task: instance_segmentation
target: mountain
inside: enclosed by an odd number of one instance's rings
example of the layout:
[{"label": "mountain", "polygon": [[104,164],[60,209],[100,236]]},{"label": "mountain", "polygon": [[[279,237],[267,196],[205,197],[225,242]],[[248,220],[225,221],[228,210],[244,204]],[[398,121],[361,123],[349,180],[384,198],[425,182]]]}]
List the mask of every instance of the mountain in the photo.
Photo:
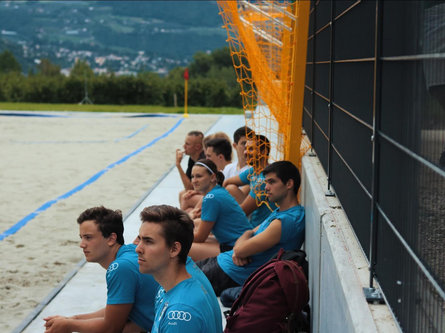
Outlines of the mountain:
[{"label": "mountain", "polygon": [[142,70],[156,71],[162,73],[176,66],[186,66],[197,51],[210,51],[227,45],[225,30],[221,27],[223,23],[215,1],[1,1],[0,6],[0,52],[6,49],[11,50],[20,63],[25,73],[33,69],[42,58],[48,58],[54,63],[64,68],[71,68],[77,58],[87,60],[92,68],[99,73],[108,70],[127,72],[136,72]]}]

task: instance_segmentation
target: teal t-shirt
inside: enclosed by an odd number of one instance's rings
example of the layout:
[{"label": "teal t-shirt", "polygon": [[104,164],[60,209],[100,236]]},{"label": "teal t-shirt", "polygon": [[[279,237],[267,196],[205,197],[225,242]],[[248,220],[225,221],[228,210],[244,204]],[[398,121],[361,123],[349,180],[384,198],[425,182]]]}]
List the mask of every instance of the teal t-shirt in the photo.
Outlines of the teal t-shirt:
[{"label": "teal t-shirt", "polygon": [[154,302],[157,291],[160,286],[151,275],[143,274],[139,272],[138,257],[135,251],[136,245],[132,244],[128,244],[120,247],[117,253],[116,258],[109,266],[106,273],[107,293],[107,304],[134,304],[129,315],[129,319],[149,332],[153,324],[154,316]]},{"label": "teal t-shirt", "polygon": [[171,333],[175,332],[180,333],[222,333],[221,314],[219,305],[217,311],[213,305],[217,300],[215,294],[208,293],[205,288],[198,279],[192,276],[192,277],[181,282],[167,292],[161,292],[161,298],[157,303],[154,323],[151,332],[154,333]]},{"label": "teal t-shirt", "polygon": [[282,248],[286,250],[293,250],[300,249],[304,241],[305,231],[304,207],[297,205],[284,211],[276,210],[262,223],[252,237],[262,232],[276,219],[281,221],[281,237],[278,243],[264,252],[258,253],[250,257],[251,262],[245,266],[238,266],[234,264],[232,258],[233,250],[221,253],[217,256],[217,261],[222,270],[233,280],[242,286],[246,279],[258,268],[269,260]]},{"label": "teal t-shirt", "polygon": [[220,244],[233,246],[238,238],[246,231],[252,229],[252,226],[249,222],[244,212],[236,201],[227,190],[219,185],[217,185],[204,196],[202,204],[201,219],[205,224],[207,221],[214,222],[212,232]]},{"label": "teal t-shirt", "polygon": [[[209,296],[209,303],[213,309],[214,319],[217,324],[217,327],[222,327],[222,318],[221,309],[213,288],[211,284],[206,276],[190,257],[187,257],[186,265],[186,269],[189,274],[200,282]],[[155,313],[157,308],[163,304],[164,298],[165,290],[160,286],[158,293],[156,297],[155,306]]]},{"label": "teal t-shirt", "polygon": [[239,174],[240,180],[245,184],[249,184],[250,188],[249,195],[256,200],[256,202],[261,204],[249,215],[249,220],[253,227],[255,227],[262,223],[277,207],[273,202],[270,202],[265,194],[265,178],[262,172],[258,174],[255,172],[253,167],[250,167]]}]

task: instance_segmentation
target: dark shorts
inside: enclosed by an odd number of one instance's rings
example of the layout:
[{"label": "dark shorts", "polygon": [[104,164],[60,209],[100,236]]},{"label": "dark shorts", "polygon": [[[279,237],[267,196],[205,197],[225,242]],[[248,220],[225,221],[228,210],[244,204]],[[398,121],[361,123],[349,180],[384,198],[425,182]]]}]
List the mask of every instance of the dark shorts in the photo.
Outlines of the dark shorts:
[{"label": "dark shorts", "polygon": [[233,249],[233,246],[230,245],[220,244],[220,250],[221,254],[223,252],[229,251]]},{"label": "dark shorts", "polygon": [[212,257],[196,262],[197,266],[202,270],[209,280],[215,292],[216,296],[220,295],[222,291],[228,288],[240,286],[240,285],[231,279],[221,268],[217,262],[217,257]]}]

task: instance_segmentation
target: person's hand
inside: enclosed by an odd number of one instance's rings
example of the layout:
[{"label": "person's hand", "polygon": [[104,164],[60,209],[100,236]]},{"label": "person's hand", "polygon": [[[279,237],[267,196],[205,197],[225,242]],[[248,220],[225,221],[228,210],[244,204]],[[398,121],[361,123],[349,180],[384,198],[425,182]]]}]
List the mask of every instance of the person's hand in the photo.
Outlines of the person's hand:
[{"label": "person's hand", "polygon": [[184,153],[181,149],[176,149],[176,166],[179,166],[182,160]]},{"label": "person's hand", "polygon": [[232,258],[234,264],[238,266],[244,266],[250,263],[250,258],[242,258],[235,255],[235,253],[233,253]]},{"label": "person's hand", "polygon": [[189,216],[190,215],[193,220],[201,217],[202,206],[198,206],[200,207],[196,207],[190,212]]},{"label": "person's hand", "polygon": [[194,190],[187,190],[184,194],[183,196],[184,200],[188,200],[193,196],[199,194],[199,192]]},{"label": "person's hand", "polygon": [[45,322],[44,327],[45,325],[45,333],[71,333],[71,332],[67,326],[67,317],[59,316],[52,316],[44,318]]}]

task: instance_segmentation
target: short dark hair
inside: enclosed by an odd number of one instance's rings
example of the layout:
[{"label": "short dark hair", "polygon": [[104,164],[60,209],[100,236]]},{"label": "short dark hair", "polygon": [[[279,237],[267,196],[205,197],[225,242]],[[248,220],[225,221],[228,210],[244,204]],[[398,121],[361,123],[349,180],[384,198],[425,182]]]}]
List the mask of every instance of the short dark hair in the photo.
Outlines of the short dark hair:
[{"label": "short dark hair", "polygon": [[121,210],[114,210],[108,209],[102,206],[90,208],[81,213],[77,220],[77,222],[79,225],[88,220],[93,220],[98,227],[104,238],[108,238],[114,232],[117,236],[117,244],[124,245],[124,239],[123,235],[124,229],[122,214]]},{"label": "short dark hair", "polygon": [[[213,171],[213,173],[216,175],[217,184],[222,185],[222,184],[224,181],[225,176],[224,175],[221,171],[218,171],[215,163],[209,159],[201,159],[197,161],[196,160],[195,165],[199,162],[200,163],[205,164],[212,172],[211,172],[206,168],[204,167],[209,174],[211,175]],[[200,164],[196,165],[199,166],[199,165]]]},{"label": "short dark hair", "polygon": [[288,161],[278,161],[268,165],[262,172],[265,177],[268,173],[275,173],[280,180],[285,184],[286,184],[289,179],[292,179],[294,183],[294,193],[297,194],[301,183],[301,179],[299,170],[292,162]]},{"label": "short dark hair", "polygon": [[181,243],[181,250],[178,257],[180,263],[185,264],[187,260],[187,256],[193,242],[194,235],[193,230],[194,226],[193,222],[187,213],[175,207],[167,205],[155,205],[144,208],[140,214],[140,217],[143,223],[156,223],[161,225],[167,246],[172,247],[175,241]]},{"label": "short dark hair", "polygon": [[226,161],[231,161],[232,149],[232,147],[229,141],[225,139],[221,138],[215,138],[206,142],[206,148],[211,147],[213,148],[213,150],[217,155],[222,154],[224,157]]},{"label": "short dark hair", "polygon": [[266,156],[269,156],[270,150],[270,142],[265,135],[255,135],[255,141],[260,150],[260,152],[265,152]]},{"label": "short dark hair", "polygon": [[239,128],[234,132],[233,137],[234,143],[236,143],[237,144],[242,137],[246,137],[247,139],[247,133],[254,132],[249,127],[245,126]]}]

